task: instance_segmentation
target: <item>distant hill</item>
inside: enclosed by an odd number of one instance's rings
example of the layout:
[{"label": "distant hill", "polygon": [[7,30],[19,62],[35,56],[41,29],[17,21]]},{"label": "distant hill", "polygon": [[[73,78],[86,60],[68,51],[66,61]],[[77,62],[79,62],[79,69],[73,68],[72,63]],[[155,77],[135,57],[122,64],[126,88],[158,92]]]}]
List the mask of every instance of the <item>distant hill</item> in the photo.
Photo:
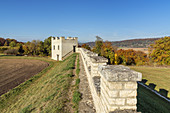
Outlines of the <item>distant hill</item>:
[{"label": "distant hill", "polygon": [[[133,39],[129,40],[115,41],[111,41],[113,46],[121,47],[132,48],[148,48],[149,45],[153,43],[157,40],[161,38],[146,38],[144,39]],[[85,43],[87,44],[91,47],[93,47],[95,44],[95,42],[89,42]],[[81,46],[83,43],[80,43]]]}]

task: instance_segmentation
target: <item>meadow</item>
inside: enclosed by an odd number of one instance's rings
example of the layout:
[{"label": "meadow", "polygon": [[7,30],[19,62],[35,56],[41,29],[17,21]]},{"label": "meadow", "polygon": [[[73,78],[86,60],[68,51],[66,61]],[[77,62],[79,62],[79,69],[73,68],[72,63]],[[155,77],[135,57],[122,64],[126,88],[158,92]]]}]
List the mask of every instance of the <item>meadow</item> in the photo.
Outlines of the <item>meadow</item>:
[{"label": "meadow", "polygon": [[159,92],[161,88],[162,89],[169,91],[167,92],[167,97],[170,97],[170,88],[169,84],[170,76],[170,68],[166,67],[156,67],[140,66],[129,66],[130,68],[134,70],[142,73],[142,78],[144,82],[145,80],[145,84],[148,85],[153,88],[157,91]]}]

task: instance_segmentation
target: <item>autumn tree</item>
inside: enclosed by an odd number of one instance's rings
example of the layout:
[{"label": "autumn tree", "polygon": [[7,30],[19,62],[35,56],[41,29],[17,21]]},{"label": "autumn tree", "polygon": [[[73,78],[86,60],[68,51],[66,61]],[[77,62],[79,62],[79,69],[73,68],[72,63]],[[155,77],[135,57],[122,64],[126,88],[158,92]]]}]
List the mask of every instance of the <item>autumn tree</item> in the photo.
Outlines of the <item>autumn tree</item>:
[{"label": "autumn tree", "polygon": [[11,41],[9,44],[9,46],[14,47],[16,46],[16,42],[15,41]]},{"label": "autumn tree", "polygon": [[24,52],[23,45],[21,44],[20,43],[18,51],[20,55],[21,53],[21,56]]},{"label": "autumn tree", "polygon": [[5,40],[4,46],[8,46],[8,42],[6,41]]},{"label": "autumn tree", "polygon": [[0,38],[0,46],[3,46],[5,42],[5,39],[4,38]]},{"label": "autumn tree", "polygon": [[114,56],[114,49],[111,43],[112,42],[105,41],[107,42],[104,42],[101,48],[101,56],[103,56],[107,58],[108,58],[110,64],[114,64],[115,57]]},{"label": "autumn tree", "polygon": [[117,51],[116,50],[117,58],[115,58],[115,60],[117,64],[130,65],[145,65],[148,61],[147,54],[143,53],[145,52],[140,51],[136,51],[132,49],[124,50],[121,49]]},{"label": "autumn tree", "polygon": [[152,60],[152,61],[158,63],[156,64],[165,65],[170,65],[170,37],[165,37],[160,39],[156,41],[155,42],[155,43],[151,45],[150,50],[151,50],[150,57]]},{"label": "autumn tree", "polygon": [[86,44],[82,44],[82,46],[80,47],[87,49],[87,50],[91,50],[90,46]]},{"label": "autumn tree", "polygon": [[47,56],[51,56],[51,40],[52,36],[48,37],[48,38],[44,40],[44,52]]},{"label": "autumn tree", "polygon": [[94,52],[100,55],[101,55],[101,48],[103,44],[103,39],[101,37],[97,36],[96,35],[95,47],[94,45],[93,52]]}]

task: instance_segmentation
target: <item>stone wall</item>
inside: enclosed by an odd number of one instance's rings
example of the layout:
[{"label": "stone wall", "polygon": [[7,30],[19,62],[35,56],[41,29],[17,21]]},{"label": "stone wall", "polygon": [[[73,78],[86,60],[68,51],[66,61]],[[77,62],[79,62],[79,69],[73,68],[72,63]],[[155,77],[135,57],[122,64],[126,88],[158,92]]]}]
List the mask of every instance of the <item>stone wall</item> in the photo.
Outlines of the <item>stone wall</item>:
[{"label": "stone wall", "polygon": [[136,112],[137,107],[136,109],[137,99],[136,100],[137,93],[137,81],[141,81],[142,77],[142,74],[138,72],[131,70],[127,67],[122,65],[107,65],[108,60],[106,58],[99,56],[96,54],[90,51],[83,48],[78,48],[77,50],[81,55],[85,69],[90,88],[94,103],[95,107],[97,113],[107,113],[111,112],[124,110],[132,112]]}]

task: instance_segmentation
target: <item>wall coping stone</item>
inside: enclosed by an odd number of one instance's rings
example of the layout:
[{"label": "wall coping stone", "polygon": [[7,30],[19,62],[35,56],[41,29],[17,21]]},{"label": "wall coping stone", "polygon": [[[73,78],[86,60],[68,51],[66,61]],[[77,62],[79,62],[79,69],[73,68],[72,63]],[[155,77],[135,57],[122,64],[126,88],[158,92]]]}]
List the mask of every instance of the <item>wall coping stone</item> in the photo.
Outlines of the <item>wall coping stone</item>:
[{"label": "wall coping stone", "polygon": [[98,68],[98,69],[102,76],[104,76],[105,79],[110,82],[119,82],[134,81],[141,81],[142,79],[142,74],[133,70],[132,70],[128,67],[121,65],[100,65]]},{"label": "wall coping stone", "polygon": [[98,54],[91,52],[87,52],[87,56],[90,56],[88,57],[93,56],[98,56]]},{"label": "wall coping stone", "polygon": [[90,57],[93,64],[94,63],[107,63],[108,61],[108,59],[101,56],[92,56]]},{"label": "wall coping stone", "polygon": [[112,112],[108,112],[111,113],[141,113],[136,111],[137,110],[130,109],[126,109],[124,110],[116,110]]}]

